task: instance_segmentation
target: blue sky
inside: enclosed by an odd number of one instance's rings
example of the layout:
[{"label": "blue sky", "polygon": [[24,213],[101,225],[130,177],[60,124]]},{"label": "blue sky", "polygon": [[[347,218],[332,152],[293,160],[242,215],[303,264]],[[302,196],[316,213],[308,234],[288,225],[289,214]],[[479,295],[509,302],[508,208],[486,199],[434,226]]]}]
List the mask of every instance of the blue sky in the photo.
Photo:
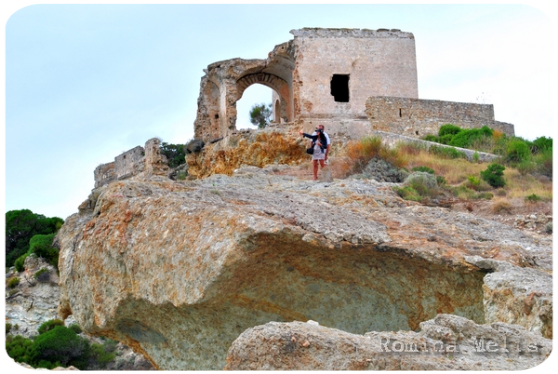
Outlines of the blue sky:
[{"label": "blue sky", "polygon": [[[112,161],[115,156],[156,136],[169,143],[184,143],[192,138],[200,80],[207,65],[220,60],[235,58],[265,58],[274,46],[292,39],[290,30],[306,27],[388,29],[399,29],[415,34],[417,56],[419,98],[494,104],[496,120],[514,124],[517,135],[530,139],[542,136],[553,136],[555,89],[553,62],[556,36],[555,19],[533,7],[521,5],[184,5],[33,5],[5,14],[5,85],[5,211],[26,208],[45,215],[64,218],[74,213],[93,188],[93,171],[99,164]],[[257,85],[249,88],[238,105],[239,119],[237,127],[249,127],[248,110],[253,103],[270,102],[271,90]]]}]

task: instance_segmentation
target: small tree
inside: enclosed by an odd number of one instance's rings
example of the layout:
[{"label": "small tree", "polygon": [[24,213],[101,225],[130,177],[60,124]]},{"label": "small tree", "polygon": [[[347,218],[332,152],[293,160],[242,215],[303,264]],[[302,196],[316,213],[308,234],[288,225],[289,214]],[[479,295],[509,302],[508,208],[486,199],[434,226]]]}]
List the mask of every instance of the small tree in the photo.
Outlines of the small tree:
[{"label": "small tree", "polygon": [[250,111],[250,122],[254,125],[258,126],[258,128],[265,128],[269,124],[272,113],[272,104],[267,104],[261,103],[263,104],[257,104],[253,105]]},{"label": "small tree", "polygon": [[505,167],[497,163],[493,163],[488,166],[486,170],[481,172],[481,178],[493,187],[496,188],[500,187],[504,187],[506,183],[505,182],[503,177],[504,173]]}]

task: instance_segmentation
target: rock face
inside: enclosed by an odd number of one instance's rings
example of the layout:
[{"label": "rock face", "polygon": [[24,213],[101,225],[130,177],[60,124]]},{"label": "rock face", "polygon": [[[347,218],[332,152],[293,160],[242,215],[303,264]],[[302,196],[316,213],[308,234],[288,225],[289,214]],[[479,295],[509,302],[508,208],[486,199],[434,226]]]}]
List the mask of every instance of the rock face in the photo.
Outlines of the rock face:
[{"label": "rock face", "polygon": [[551,352],[553,342],[519,326],[502,323],[479,325],[462,317],[440,314],[436,318],[420,323],[420,333],[410,331],[388,332],[370,332],[363,335],[357,335],[311,323],[294,322],[288,323],[272,322],[249,329],[239,336],[228,351],[226,370],[518,370],[531,368],[543,362]]},{"label": "rock face", "polygon": [[230,344],[246,329],[272,321],[281,322],[316,320],[322,325],[359,335],[372,331],[420,330],[422,323],[442,313],[461,316],[479,324],[503,321],[552,337],[551,288],[551,239],[528,236],[513,228],[469,214],[428,207],[400,199],[387,184],[369,180],[346,179],[322,184],[276,174],[277,167],[241,167],[230,176],[216,175],[197,181],[174,181],[156,175],[115,182],[92,194],[75,215],[69,216],[58,236],[61,248],[59,265],[61,291],[59,313],[64,318],[72,314],[86,333],[114,338],[144,354],[157,368],[166,370],[223,369]]},{"label": "rock face", "polygon": [[[6,307],[6,322],[12,324],[11,334],[27,337],[38,335],[37,330],[42,323],[52,319],[58,318],[57,309],[59,296],[58,277],[53,266],[47,263],[42,259],[33,254],[25,259],[25,271],[17,273],[13,267],[6,276],[6,280],[16,275],[20,280],[19,285],[12,289],[7,290]],[[47,271],[38,281],[34,276],[40,269],[46,269]]]}]

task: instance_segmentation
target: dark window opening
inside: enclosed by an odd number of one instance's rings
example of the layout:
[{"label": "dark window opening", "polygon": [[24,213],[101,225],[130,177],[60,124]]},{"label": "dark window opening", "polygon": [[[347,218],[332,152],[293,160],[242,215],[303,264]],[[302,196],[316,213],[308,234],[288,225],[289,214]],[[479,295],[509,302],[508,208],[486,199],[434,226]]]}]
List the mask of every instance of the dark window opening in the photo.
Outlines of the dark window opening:
[{"label": "dark window opening", "polygon": [[419,131],[414,132],[417,134],[415,135],[419,135]]},{"label": "dark window opening", "polygon": [[219,119],[219,115],[217,114],[216,113],[214,118],[216,119]]},{"label": "dark window opening", "polygon": [[331,80],[331,94],[336,102],[349,102],[349,75],[342,75],[334,74]]},{"label": "dark window opening", "polygon": [[403,109],[399,108],[399,117],[402,117],[402,110]]}]

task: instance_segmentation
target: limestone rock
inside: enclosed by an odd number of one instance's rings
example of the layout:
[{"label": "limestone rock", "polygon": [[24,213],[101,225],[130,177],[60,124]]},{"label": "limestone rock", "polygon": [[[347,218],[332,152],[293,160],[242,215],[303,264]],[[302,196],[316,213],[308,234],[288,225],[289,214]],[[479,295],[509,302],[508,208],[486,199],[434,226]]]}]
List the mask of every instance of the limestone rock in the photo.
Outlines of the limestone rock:
[{"label": "limestone rock", "polygon": [[534,367],[544,361],[551,352],[552,342],[519,326],[500,323],[480,325],[462,317],[442,314],[433,319],[421,323],[421,331],[371,332],[361,335],[353,334],[335,329],[302,322],[281,323],[273,322],[248,329],[235,340],[228,352],[226,370],[520,370]]},{"label": "limestone rock", "polygon": [[335,180],[330,183],[317,183],[276,174],[273,166],[264,169],[239,166],[228,175],[217,174],[201,180],[180,182],[157,176],[113,182],[99,195],[93,210],[83,210],[67,219],[58,236],[61,250],[59,263],[61,291],[59,313],[62,318],[72,314],[87,333],[116,339],[144,354],[157,368],[168,370],[203,369],[223,369],[230,344],[246,329],[272,321],[281,322],[315,320],[325,327],[339,329],[355,335],[370,331],[418,331],[421,323],[442,313],[459,315],[480,324],[500,320],[501,314],[485,310],[485,305],[501,306],[500,301],[492,301],[492,290],[500,289],[492,283],[499,271],[528,275],[533,280],[528,288],[515,287],[505,301],[515,305],[535,301],[529,312],[515,307],[514,323],[551,337],[550,286],[546,280],[552,268],[551,238],[536,239],[510,227],[469,214],[428,207],[400,199],[388,185],[371,180]]}]

